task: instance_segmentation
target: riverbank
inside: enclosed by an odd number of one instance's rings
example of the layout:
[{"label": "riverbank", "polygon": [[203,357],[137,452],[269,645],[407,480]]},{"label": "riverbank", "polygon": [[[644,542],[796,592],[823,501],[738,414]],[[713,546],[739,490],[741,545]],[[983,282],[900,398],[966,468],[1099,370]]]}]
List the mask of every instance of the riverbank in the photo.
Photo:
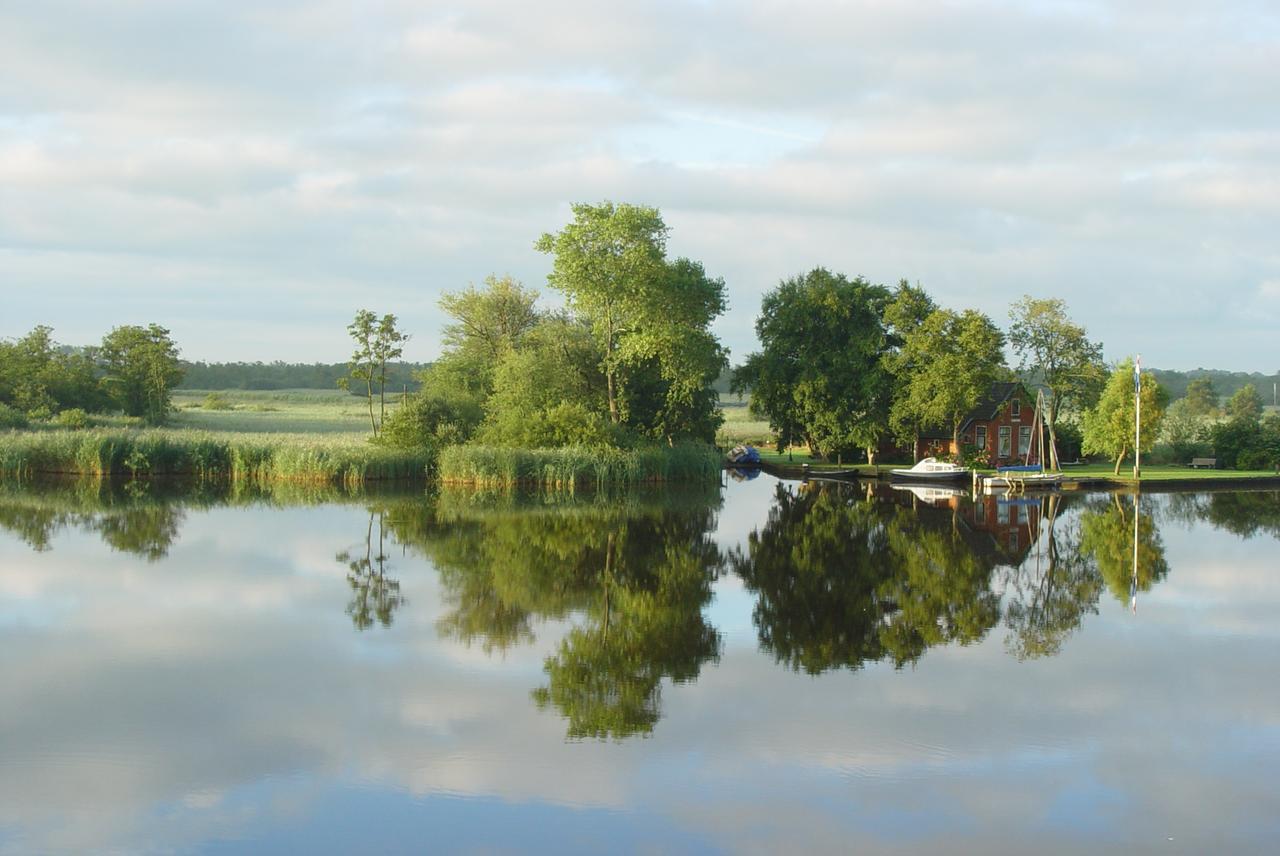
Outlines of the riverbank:
[{"label": "riverbank", "polygon": [[23,479],[50,476],[134,477],[175,476],[197,479],[222,479],[238,482],[290,481],[311,483],[350,484],[390,480],[425,480],[434,456],[424,450],[391,449],[346,436],[233,434],[162,428],[15,432],[0,435],[0,478]]},{"label": "riverbank", "polygon": [[722,454],[713,446],[695,443],[681,443],[674,446],[657,446],[626,449],[574,447],[554,449],[529,449],[481,446],[455,446],[442,450],[439,463],[439,477],[442,484],[490,488],[497,487],[534,486],[567,489],[623,484],[639,484],[674,481],[717,481],[722,465]]},{"label": "riverbank", "polygon": [[[1134,479],[1131,474],[1114,475],[1112,464],[1090,464],[1065,468],[1061,488],[1065,490],[1140,490],[1149,491],[1280,487],[1280,474],[1270,471],[1211,470],[1169,465],[1144,467],[1141,479]],[[892,469],[910,467],[905,463],[851,466],[826,463],[804,463],[793,461],[766,460],[762,466],[765,471],[779,478],[801,480],[810,477],[861,479],[890,479]],[[995,470],[979,470],[979,475],[995,475]]]}]

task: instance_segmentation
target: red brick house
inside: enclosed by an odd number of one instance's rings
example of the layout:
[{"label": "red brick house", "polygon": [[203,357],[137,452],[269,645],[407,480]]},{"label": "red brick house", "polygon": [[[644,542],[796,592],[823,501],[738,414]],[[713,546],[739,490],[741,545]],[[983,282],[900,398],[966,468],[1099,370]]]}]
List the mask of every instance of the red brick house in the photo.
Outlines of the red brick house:
[{"label": "red brick house", "polygon": [[[965,418],[960,427],[960,440],[963,447],[986,452],[990,465],[1000,466],[1024,462],[1030,449],[1030,464],[1040,463],[1040,440],[1033,436],[1035,400],[1021,382],[994,383],[987,394]],[[947,426],[922,429],[915,453],[915,459],[955,455],[960,451],[954,447],[951,428]]]}]

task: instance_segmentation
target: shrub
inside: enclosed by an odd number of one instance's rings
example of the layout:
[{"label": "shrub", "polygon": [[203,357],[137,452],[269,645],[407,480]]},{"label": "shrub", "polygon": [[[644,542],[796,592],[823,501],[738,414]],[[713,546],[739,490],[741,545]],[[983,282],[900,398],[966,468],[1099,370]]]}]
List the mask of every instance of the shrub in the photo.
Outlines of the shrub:
[{"label": "shrub", "polygon": [[72,408],[62,411],[55,415],[53,419],[53,423],[61,427],[72,429],[83,429],[87,428],[91,425],[91,421],[87,413],[82,408]]},{"label": "shrub", "polygon": [[0,429],[19,429],[27,427],[28,423],[28,418],[23,412],[5,403],[0,403]]},{"label": "shrub", "polygon": [[205,397],[201,406],[204,410],[220,411],[233,410],[233,405],[224,398],[220,393],[212,392]]},{"label": "shrub", "polygon": [[53,416],[53,411],[50,406],[43,404],[28,410],[27,415],[28,420],[33,421],[38,421],[42,422],[49,421]]},{"label": "shrub", "polygon": [[469,396],[436,394],[423,392],[412,396],[385,420],[378,440],[380,444],[397,448],[439,449],[445,446],[463,443],[469,439],[482,418],[482,412],[478,403]]}]

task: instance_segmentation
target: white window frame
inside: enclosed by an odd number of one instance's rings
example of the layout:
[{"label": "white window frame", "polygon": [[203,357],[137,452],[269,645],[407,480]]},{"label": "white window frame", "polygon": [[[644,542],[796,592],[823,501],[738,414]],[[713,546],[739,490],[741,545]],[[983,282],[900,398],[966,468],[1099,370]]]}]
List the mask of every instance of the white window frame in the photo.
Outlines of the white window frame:
[{"label": "white window frame", "polygon": [[1020,455],[1025,455],[1030,451],[1031,443],[1031,426],[1020,426],[1018,434],[1018,449],[1015,454]]},{"label": "white window frame", "polygon": [[984,451],[987,449],[987,425],[978,425],[975,429],[975,448]]},{"label": "white window frame", "polygon": [[1005,458],[1011,457],[1012,427],[1007,425],[999,426],[998,435],[998,446],[997,453],[998,457]]}]

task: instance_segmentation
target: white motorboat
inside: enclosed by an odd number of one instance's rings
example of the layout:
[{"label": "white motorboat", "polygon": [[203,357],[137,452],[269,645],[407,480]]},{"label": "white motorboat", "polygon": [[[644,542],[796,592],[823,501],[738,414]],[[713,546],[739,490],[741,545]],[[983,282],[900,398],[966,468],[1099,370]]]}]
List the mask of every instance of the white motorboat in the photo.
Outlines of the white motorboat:
[{"label": "white motorboat", "polygon": [[930,482],[941,482],[954,481],[971,478],[971,470],[958,464],[940,461],[932,457],[922,459],[909,469],[891,469],[891,477],[896,480]]}]

